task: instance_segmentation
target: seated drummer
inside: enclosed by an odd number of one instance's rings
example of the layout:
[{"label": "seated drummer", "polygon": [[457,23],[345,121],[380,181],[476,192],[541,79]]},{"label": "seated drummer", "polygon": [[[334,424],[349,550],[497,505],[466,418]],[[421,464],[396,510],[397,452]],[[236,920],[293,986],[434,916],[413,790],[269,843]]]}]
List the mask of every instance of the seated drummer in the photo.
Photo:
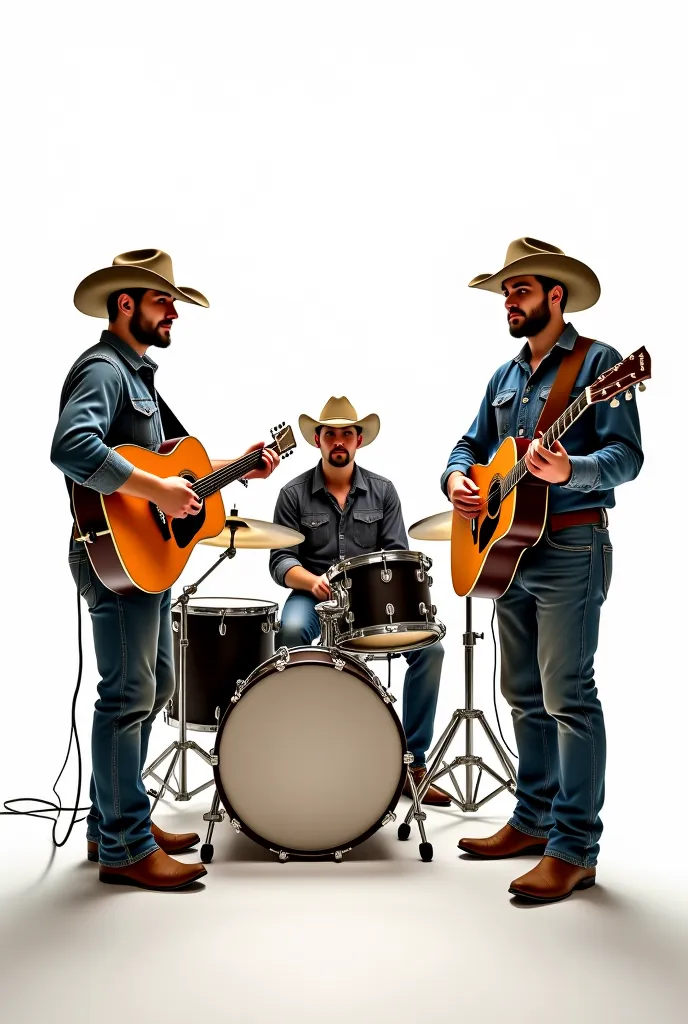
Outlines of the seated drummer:
[{"label": "seated drummer", "polygon": [[[360,420],[347,398],[330,398],[318,421],[301,414],[298,424],[306,440],[322,452],[317,465],[285,485],[279,493],[273,521],[304,533],[305,541],[297,546],[271,551],[270,570],[275,583],[292,589],[281,614],[282,626],[276,640],[277,645],[291,647],[309,645],[321,634],[316,604],[331,597],[326,571],[341,560],[377,551],[409,549],[399,498],[391,481],[354,463],[357,450],[375,440],[381,423],[375,413]],[[444,652],[440,642],[418,650],[403,652],[408,664],[404,685],[402,722],[414,761],[412,770],[417,785],[426,773],[425,756],[431,743]],[[430,787],[422,802],[438,806],[450,806],[450,800],[440,788]],[[407,781],[404,792],[411,795]]]}]

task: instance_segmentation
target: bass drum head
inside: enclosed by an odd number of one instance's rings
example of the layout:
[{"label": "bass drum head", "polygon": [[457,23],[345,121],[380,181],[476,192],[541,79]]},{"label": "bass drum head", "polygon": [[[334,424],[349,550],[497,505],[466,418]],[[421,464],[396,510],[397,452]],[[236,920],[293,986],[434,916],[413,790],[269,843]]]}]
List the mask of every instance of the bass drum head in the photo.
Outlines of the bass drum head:
[{"label": "bass drum head", "polygon": [[346,665],[343,670],[336,669],[328,652],[311,648],[291,649],[289,663],[279,672],[273,662],[257,671],[255,681],[249,680],[241,697],[227,712],[218,733],[216,778],[221,798],[231,817],[237,818],[245,832],[262,845],[296,854],[323,855],[359,844],[380,827],[383,816],[398,802],[405,775],[405,737],[398,717],[370,682],[366,668],[336,651]]}]

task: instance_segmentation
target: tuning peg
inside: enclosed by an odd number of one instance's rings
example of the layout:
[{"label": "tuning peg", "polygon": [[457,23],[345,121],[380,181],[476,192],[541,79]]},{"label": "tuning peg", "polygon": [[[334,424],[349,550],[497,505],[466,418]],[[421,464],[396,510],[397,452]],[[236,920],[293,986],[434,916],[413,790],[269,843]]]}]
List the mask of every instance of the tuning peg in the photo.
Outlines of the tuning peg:
[{"label": "tuning peg", "polygon": [[620,404],[619,399],[615,398],[610,402],[610,406],[613,408],[617,408]]},{"label": "tuning peg", "polygon": [[625,399],[628,401],[632,400],[633,395],[632,394],[631,390],[627,390],[625,393]]},{"label": "tuning peg", "polygon": [[285,421],[284,421],[280,424],[280,428],[283,428],[285,425]]},{"label": "tuning peg", "polygon": [[638,385],[639,390],[643,393],[646,389],[646,385],[641,381]]}]

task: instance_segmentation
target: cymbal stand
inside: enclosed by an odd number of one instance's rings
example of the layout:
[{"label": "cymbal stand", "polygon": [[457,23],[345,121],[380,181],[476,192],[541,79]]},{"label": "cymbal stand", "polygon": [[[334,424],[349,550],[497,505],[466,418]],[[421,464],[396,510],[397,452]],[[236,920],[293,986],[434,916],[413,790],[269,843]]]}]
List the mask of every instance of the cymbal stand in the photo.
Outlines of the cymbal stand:
[{"label": "cymbal stand", "polygon": [[[181,606],[179,629],[179,705],[178,738],[144,770],[142,778],[152,777],[158,784],[158,790],[148,790],[149,794],[154,797],[151,814],[166,790],[178,801],[187,801],[215,783],[213,778],[190,792],[187,787],[187,753],[191,751],[198,755],[204,763],[211,767],[217,765],[217,756],[207,752],[194,741],[187,739],[186,696],[186,659],[188,644],[188,603],[200,585],[224,560],[233,558],[236,554],[234,542],[239,523],[230,523],[230,544],[220,555],[212,566],[194,583],[184,587],[181,595],[172,603],[171,608]],[[164,778],[155,773],[170,755],[171,761]],[[179,765],[178,790],[169,782],[178,763]],[[176,622],[172,627],[177,631]]]},{"label": "cymbal stand", "polygon": [[[513,794],[516,788],[516,770],[508,755],[486,720],[484,712],[473,707],[473,652],[477,639],[484,639],[484,634],[472,630],[472,600],[469,595],[465,600],[465,631],[463,635],[465,686],[465,707],[455,711],[448,725],[428,757],[428,770],[417,791],[421,800],[430,786],[447,775],[451,779],[457,795],[447,794],[453,803],[463,812],[477,811],[491,799],[506,790]],[[500,774],[487,764],[482,757],[476,756],[473,751],[474,723],[480,725],[495,753],[504,774]],[[465,720],[465,752],[447,764],[445,756],[461,725]],[[499,785],[479,800],[477,794],[484,773],[491,776]],[[460,786],[455,773],[457,767],[465,768],[465,795]],[[412,808],[405,819],[407,828],[413,814]],[[400,825],[398,838],[406,838],[400,834],[405,825]],[[474,769],[479,772],[474,782]]]}]

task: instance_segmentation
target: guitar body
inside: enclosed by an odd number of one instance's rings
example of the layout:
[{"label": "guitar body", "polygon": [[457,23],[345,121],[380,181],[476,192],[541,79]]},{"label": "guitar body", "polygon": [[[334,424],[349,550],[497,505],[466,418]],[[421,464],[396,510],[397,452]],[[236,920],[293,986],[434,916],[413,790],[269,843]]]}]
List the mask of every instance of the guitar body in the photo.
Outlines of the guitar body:
[{"label": "guitar body", "polygon": [[548,486],[536,480],[529,473],[502,501],[500,489],[501,482],[525,453],[530,439],[506,437],[488,465],[477,464],[471,467],[467,475],[476,483],[486,504],[474,520],[465,519],[456,510],[453,514],[451,548],[452,580],[455,591],[459,596],[474,596],[495,599],[501,597],[509,587],[523,553],[540,539],[546,522]]},{"label": "guitar body", "polygon": [[[85,545],[91,564],[102,583],[117,594],[129,595],[139,590],[149,593],[161,593],[172,586],[183,570],[196,544],[204,538],[217,536],[225,526],[225,508],[219,491],[204,499],[202,509],[197,515],[173,520],[165,516],[148,500],[115,493],[107,495],[73,483],[73,505],[79,534],[92,538]],[[165,441],[157,453],[128,443],[114,449],[137,468],[162,478],[178,476],[194,481],[212,472],[211,462],[202,444],[194,437]]]}]

